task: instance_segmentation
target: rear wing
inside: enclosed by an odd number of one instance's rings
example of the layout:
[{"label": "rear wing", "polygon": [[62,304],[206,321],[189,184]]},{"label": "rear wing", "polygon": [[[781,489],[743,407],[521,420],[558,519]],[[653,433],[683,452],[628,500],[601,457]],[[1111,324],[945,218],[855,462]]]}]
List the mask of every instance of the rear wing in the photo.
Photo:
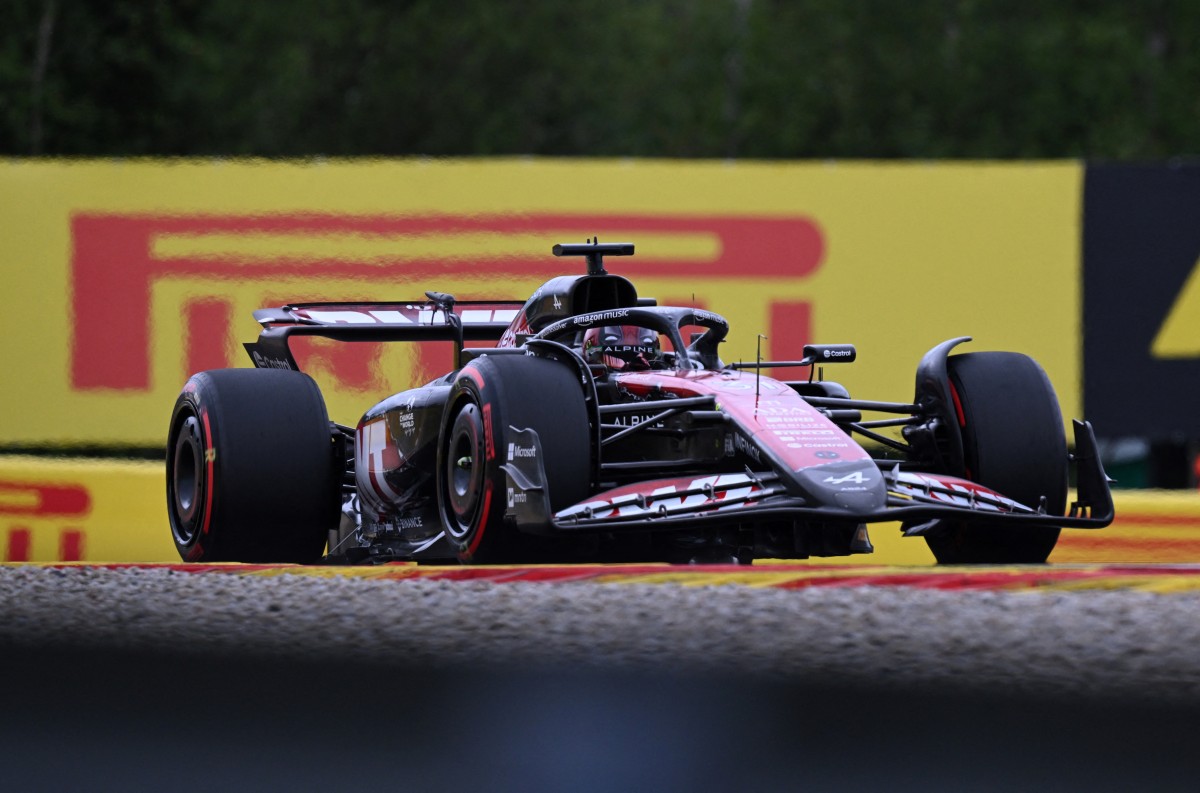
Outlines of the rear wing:
[{"label": "rear wing", "polygon": [[455,301],[452,296],[430,291],[427,301],[365,303],[361,302],[301,303],[257,310],[252,316],[263,326],[257,341],[243,344],[255,367],[300,370],[289,347],[290,337],[297,335],[316,336],[350,342],[393,342],[454,341],[457,367],[465,341],[499,341],[524,305],[524,301]]}]

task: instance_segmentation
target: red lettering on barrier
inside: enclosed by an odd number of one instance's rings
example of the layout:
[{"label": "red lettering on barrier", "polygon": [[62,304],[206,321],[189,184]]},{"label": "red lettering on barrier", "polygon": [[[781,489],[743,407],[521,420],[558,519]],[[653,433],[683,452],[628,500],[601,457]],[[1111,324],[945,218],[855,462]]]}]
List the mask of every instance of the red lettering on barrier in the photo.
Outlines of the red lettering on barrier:
[{"label": "red lettering on barrier", "polygon": [[84,543],[85,537],[84,532],[78,529],[65,529],[60,532],[59,539],[59,561],[81,561],[84,557]]},{"label": "red lettering on barrier", "polygon": [[[158,257],[152,248],[157,237],[169,235],[288,235],[315,237],[325,235],[453,237],[478,233],[547,235],[577,228],[602,235],[606,229],[627,233],[698,235],[715,237],[717,254],[713,261],[647,258],[637,264],[638,275],[718,278],[804,278],[819,268],[824,255],[824,237],[815,223],[806,217],[767,218],[716,216],[695,217],[630,215],[360,216],[306,215],[278,216],[137,216],[78,213],[71,218],[72,251],[71,270],[74,325],[71,349],[71,382],[74,389],[148,390],[150,378],[150,293],[155,280],[174,277],[208,279],[219,297],[221,280],[258,281],[297,277],[356,280],[392,284],[449,275],[553,276],[566,270],[562,261],[548,255],[500,256],[447,260],[434,257],[367,262],[348,259],[309,259],[286,256],[248,263],[233,256]],[[200,300],[189,325],[189,365],[194,352],[197,361],[223,360],[230,326],[212,328],[220,310],[210,301]],[[204,339],[218,339],[221,349],[206,346]]]},{"label": "red lettering on barrier", "polygon": [[[416,349],[416,360],[413,369],[413,385],[422,385],[454,369],[454,351],[452,343],[434,342],[420,345]],[[495,342],[472,342],[467,346],[474,347],[495,347]]]},{"label": "red lettering on barrier", "polygon": [[227,300],[208,298],[199,300],[188,300],[184,307],[185,327],[187,333],[186,356],[188,374],[229,366],[226,338],[233,319],[231,306]]},{"label": "red lettering on barrier", "polygon": [[[32,530],[23,526],[8,527],[4,561],[9,562],[29,562],[32,557]],[[76,528],[60,529],[57,561],[83,561],[86,536],[84,530]]]},{"label": "red lettering on barrier", "polygon": [[[7,482],[0,481],[0,516],[15,516],[40,519],[87,516],[92,507],[90,494],[85,486],[73,484],[62,484]],[[11,562],[29,561],[31,557],[32,531],[21,523],[8,526],[5,559]],[[78,561],[83,559],[85,534],[83,530],[75,528],[60,529],[59,542],[59,561]]]},{"label": "red lettering on barrier", "polygon": [[[800,360],[803,356],[803,347],[812,342],[812,304],[806,301],[794,302],[771,302],[769,314],[769,358],[773,360]],[[783,379],[792,379],[803,376],[807,378],[807,369],[780,368],[774,371],[773,376]]]},{"label": "red lettering on barrier", "polygon": [[6,482],[0,481],[0,515],[13,515],[39,517],[79,516],[87,514],[91,508],[91,498],[87,489],[80,485],[38,484]]},{"label": "red lettering on barrier", "polygon": [[320,337],[292,337],[289,346],[301,371],[311,372],[319,368],[327,371],[344,387],[362,391],[378,391],[387,385],[375,375],[375,366],[384,350],[381,343],[360,342],[349,344],[321,338]]},{"label": "red lettering on barrier", "polygon": [[26,528],[11,528],[8,533],[5,561],[12,562],[25,562],[30,560],[31,532]]},{"label": "red lettering on barrier", "polygon": [[142,224],[123,218],[76,215],[71,220],[72,253],[73,333],[71,349],[71,380],[75,388],[147,388],[148,378],[150,306],[150,236]]}]

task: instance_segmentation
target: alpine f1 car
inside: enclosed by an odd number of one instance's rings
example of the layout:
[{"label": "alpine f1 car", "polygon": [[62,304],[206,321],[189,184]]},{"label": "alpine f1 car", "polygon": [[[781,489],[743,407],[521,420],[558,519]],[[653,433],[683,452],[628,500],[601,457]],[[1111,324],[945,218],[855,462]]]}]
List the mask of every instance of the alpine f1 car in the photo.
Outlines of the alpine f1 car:
[{"label": "alpine f1 car", "polygon": [[[824,366],[854,361],[852,344],[808,345],[801,361],[723,362],[719,349],[729,330],[726,320],[706,310],[659,306],[625,278],[606,272],[604,257],[632,255],[632,243],[555,244],[554,255],[584,257],[587,273],[552,278],[524,302],[465,302],[431,290],[422,301],[377,303],[306,303],[256,311],[262,334],[246,347],[255,368],[205,371],[191,376],[173,408],[167,448],[167,499],[174,542],[184,561],[355,562],[455,560],[463,562],[634,561],[723,562],[871,553],[869,524],[897,522],[905,536],[923,537],[941,563],[1041,563],[1049,557],[1062,528],[1101,528],[1113,521],[1113,502],[1090,424],[1074,421],[1074,454],[1069,454],[1057,397],[1043,369],[1028,356],[1009,352],[950,353],[968,337],[937,344],[920,361],[911,403],[853,399],[842,385],[822,379]],[[297,365],[288,340],[307,334],[345,341],[453,341],[457,359],[450,373],[370,406],[355,428],[330,423],[320,389]],[[780,381],[763,373],[782,367],[809,367],[806,381]],[[1068,485],[1073,465],[1077,493],[1068,506]]]}]

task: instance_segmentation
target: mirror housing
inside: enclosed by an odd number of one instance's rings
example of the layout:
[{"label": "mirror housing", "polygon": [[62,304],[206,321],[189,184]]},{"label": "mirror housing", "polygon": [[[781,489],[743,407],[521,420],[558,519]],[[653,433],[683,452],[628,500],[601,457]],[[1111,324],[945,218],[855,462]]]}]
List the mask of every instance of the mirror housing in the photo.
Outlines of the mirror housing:
[{"label": "mirror housing", "polygon": [[813,344],[804,346],[803,351],[804,357],[799,365],[843,363],[850,363],[856,360],[856,347],[852,344]]}]

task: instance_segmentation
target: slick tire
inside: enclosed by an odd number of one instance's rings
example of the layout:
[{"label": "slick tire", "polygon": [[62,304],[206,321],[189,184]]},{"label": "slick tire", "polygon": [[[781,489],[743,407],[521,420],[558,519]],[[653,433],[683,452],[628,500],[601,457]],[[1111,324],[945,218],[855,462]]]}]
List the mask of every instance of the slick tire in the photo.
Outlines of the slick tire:
[{"label": "slick tire", "polygon": [[535,430],[540,441],[551,509],[555,511],[585,499],[589,491],[591,463],[590,435],[584,393],[576,374],[560,361],[525,355],[483,356],[467,364],[459,373],[449,399],[439,452],[438,485],[439,512],[447,540],[461,563],[495,563],[546,560],[545,552],[559,544],[549,538],[523,534],[505,520],[507,478],[502,468],[511,428]]},{"label": "slick tire", "polygon": [[169,427],[166,474],[167,504],[173,540],[183,561],[192,562],[314,563],[322,557],[328,530],[337,527],[340,510],[342,473],[322,396],[313,379],[299,372],[261,369],[227,369],[198,373],[189,379],[175,405]]},{"label": "slick tire", "polygon": [[[1027,355],[1005,352],[981,352],[949,357],[948,370],[963,442],[966,472],[952,472],[993,489],[1021,503],[1036,508],[1044,495],[1047,514],[1064,515],[1068,483],[1068,454],[1060,408],[1055,392],[1042,368]],[[925,538],[937,561],[944,564],[1033,564],[1045,562],[1056,544],[1061,529],[1054,527],[1018,527],[964,522]]]}]

